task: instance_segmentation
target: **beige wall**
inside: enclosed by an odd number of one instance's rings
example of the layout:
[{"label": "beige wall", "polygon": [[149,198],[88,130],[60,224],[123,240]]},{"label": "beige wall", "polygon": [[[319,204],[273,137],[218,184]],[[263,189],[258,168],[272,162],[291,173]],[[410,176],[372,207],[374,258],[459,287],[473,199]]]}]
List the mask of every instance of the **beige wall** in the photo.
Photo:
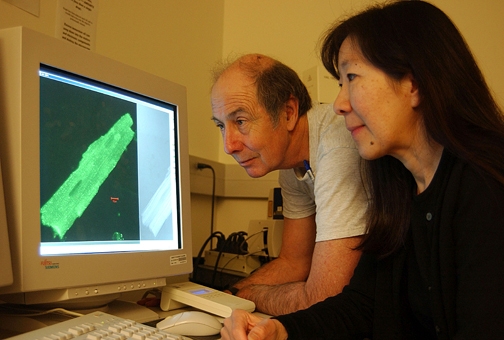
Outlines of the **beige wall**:
[{"label": "beige wall", "polygon": [[[96,43],[96,52],[103,55],[176,82],[186,86],[188,95],[189,128],[191,132],[189,136],[189,154],[214,159],[218,157],[219,143],[215,134],[209,132],[211,113],[209,104],[210,68],[222,55],[222,40],[224,0],[203,1],[151,0],[101,0],[99,4]],[[56,29],[57,0],[40,0],[40,16],[36,17],[10,4],[0,0],[0,28],[22,25],[53,36]]]},{"label": "beige wall", "polygon": [[[217,60],[230,55],[258,52],[274,56],[292,67],[300,74],[307,69],[318,64],[317,45],[322,32],[326,30],[335,19],[346,13],[350,13],[373,1],[369,0],[274,0],[190,0],[100,0],[96,52],[185,85],[188,91],[189,137],[189,148],[191,155],[224,163],[233,163],[232,158],[224,153],[219,133],[210,120],[209,88],[210,84],[209,71]],[[445,11],[459,27],[471,47],[500,103],[504,106],[504,45],[502,41],[504,34],[504,0],[433,0],[433,3]],[[219,198],[216,205],[215,230],[223,231],[227,236],[230,232],[247,229],[249,220],[265,218],[267,206],[266,199],[228,199]],[[57,0],[42,0],[40,17],[36,17],[0,0],[0,28],[23,25],[51,35],[55,32]],[[211,199],[205,195],[192,195],[194,242],[193,248],[196,253],[210,229]]]},{"label": "beige wall", "polygon": [[[319,64],[317,44],[323,32],[337,19],[343,15],[355,11],[375,2],[371,0],[319,0],[315,1],[267,0],[225,0],[223,52],[224,57],[253,52],[265,53],[279,59],[291,67],[301,75],[306,69]],[[447,13],[459,28],[473,51],[491,87],[495,92],[501,105],[504,106],[504,21],[502,17],[504,10],[504,0],[432,0],[431,2]],[[233,162],[231,158],[222,151],[222,142],[220,142],[221,153],[218,158],[222,162]]]}]

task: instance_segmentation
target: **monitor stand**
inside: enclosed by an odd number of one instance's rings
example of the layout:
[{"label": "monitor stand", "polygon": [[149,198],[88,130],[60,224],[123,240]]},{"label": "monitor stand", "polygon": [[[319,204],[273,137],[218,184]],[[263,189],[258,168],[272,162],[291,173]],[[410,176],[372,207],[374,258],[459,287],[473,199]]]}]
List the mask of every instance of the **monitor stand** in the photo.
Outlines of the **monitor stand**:
[{"label": "monitor stand", "polygon": [[142,323],[152,322],[161,318],[158,313],[147,307],[139,305],[135,302],[119,300],[113,300],[108,306],[106,313],[111,314],[116,316],[133,320]]}]

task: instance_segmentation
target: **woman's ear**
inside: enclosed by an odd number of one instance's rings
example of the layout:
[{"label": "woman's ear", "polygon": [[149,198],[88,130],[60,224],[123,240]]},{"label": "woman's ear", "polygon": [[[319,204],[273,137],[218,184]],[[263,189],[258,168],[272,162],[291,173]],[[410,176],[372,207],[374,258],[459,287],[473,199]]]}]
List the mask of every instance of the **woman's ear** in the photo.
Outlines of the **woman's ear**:
[{"label": "woman's ear", "polygon": [[412,108],[416,108],[420,105],[421,101],[421,97],[419,91],[418,84],[415,78],[410,74],[411,75],[407,75],[410,86],[411,104]]},{"label": "woman's ear", "polygon": [[285,104],[285,108],[286,120],[287,129],[290,131],[294,130],[295,127],[297,123],[299,116],[299,99],[291,95]]}]

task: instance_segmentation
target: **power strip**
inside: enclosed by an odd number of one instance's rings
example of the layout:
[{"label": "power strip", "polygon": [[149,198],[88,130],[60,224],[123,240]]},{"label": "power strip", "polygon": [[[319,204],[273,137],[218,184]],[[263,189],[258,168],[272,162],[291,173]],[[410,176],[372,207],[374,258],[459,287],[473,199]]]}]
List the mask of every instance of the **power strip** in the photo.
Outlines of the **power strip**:
[{"label": "power strip", "polygon": [[[247,274],[247,275],[261,266],[261,262],[257,256],[244,255],[240,255],[236,254],[223,252],[221,254],[217,268],[221,270],[227,270],[234,271]],[[219,251],[205,251],[205,260],[204,265],[210,267],[214,268],[217,261],[219,255]]]}]

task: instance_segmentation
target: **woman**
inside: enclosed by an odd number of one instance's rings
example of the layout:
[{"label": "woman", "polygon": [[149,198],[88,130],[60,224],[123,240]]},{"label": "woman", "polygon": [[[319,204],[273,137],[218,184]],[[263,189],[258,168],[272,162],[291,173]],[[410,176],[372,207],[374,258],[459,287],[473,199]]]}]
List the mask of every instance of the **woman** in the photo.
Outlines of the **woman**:
[{"label": "woman", "polygon": [[339,81],[341,90],[334,104],[334,111],[343,116],[362,157],[366,160],[364,175],[371,197],[368,213],[368,233],[360,247],[364,253],[349,285],[338,295],[299,312],[264,320],[238,310],[227,320],[221,334],[224,339],[250,339],[404,339],[495,339],[504,335],[504,246],[504,124],[502,112],[492,97],[483,77],[461,35],[447,16],[437,8],[423,1],[401,1],[371,8],[336,25],[325,37],[321,55],[325,66]]}]

